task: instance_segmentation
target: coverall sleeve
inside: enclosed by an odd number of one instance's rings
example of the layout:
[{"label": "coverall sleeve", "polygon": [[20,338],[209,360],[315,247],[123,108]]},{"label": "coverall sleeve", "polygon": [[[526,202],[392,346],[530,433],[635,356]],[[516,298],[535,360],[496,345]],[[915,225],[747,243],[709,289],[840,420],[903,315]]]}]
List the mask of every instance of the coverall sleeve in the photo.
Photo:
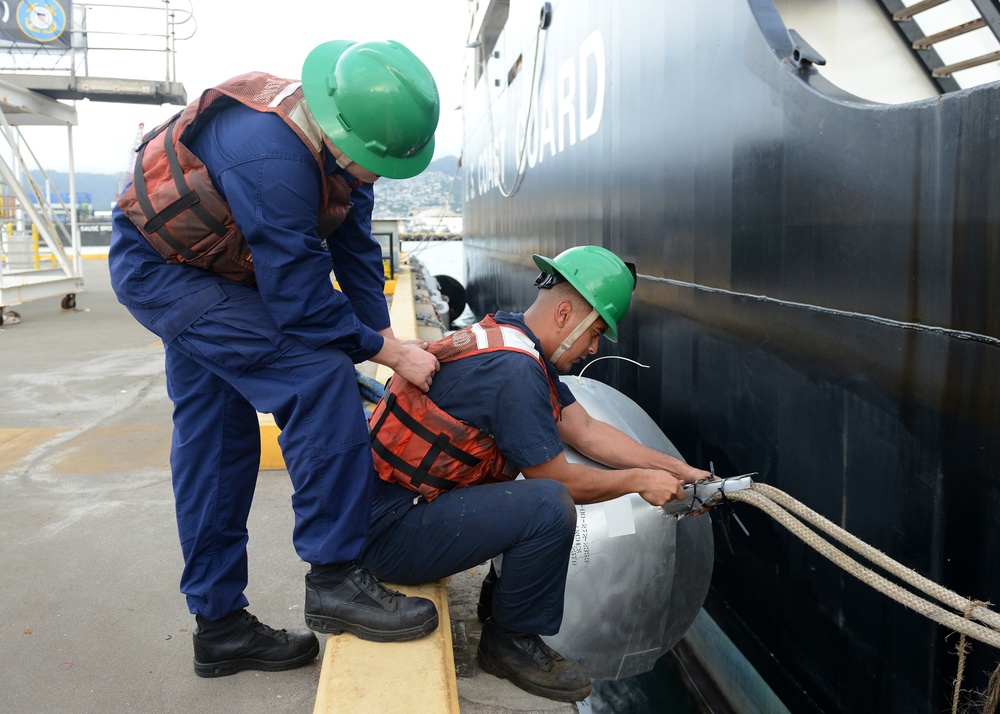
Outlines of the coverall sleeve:
[{"label": "coverall sleeve", "polygon": [[327,238],[327,245],[333,260],[334,272],[341,288],[348,297],[359,320],[365,325],[376,331],[390,327],[388,308],[384,293],[385,281],[381,246],[371,233],[372,214],[374,201],[374,187],[370,184],[362,184],[351,192],[352,207],[342,225]]},{"label": "coverall sleeve", "polygon": [[[319,168],[311,155],[288,153],[235,163],[219,173],[218,178],[237,224],[243,231],[253,255],[257,285],[267,310],[280,328],[313,349],[328,344],[341,349],[356,362],[367,360],[383,347],[384,338],[360,320],[347,295],[334,290],[330,276],[331,257],[317,234],[317,220],[321,186]],[[359,287],[374,280],[369,270],[368,274],[349,276],[353,294],[361,295],[383,289],[380,281],[366,290]],[[364,307],[358,311],[365,315],[371,307]]]}]

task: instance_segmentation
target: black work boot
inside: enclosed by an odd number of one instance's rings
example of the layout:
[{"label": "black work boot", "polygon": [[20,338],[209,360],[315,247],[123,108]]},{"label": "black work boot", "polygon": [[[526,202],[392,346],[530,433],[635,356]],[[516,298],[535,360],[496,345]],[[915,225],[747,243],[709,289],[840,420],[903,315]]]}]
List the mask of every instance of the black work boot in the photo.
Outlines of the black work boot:
[{"label": "black work boot", "polygon": [[302,627],[291,631],[275,630],[264,624],[244,609],[217,621],[210,621],[200,616],[195,617],[199,626],[193,635],[194,651],[194,668],[197,675],[204,677],[227,676],[246,669],[270,671],[280,671],[300,667],[315,659],[319,651],[319,644],[315,635]]},{"label": "black work boot", "polygon": [[306,577],[305,619],[307,626],[318,632],[337,634],[347,630],[362,639],[381,642],[402,641],[419,638],[433,631],[438,626],[438,614],[433,602],[422,597],[409,597],[387,588],[357,560],[349,563],[322,566],[314,565]]},{"label": "black work boot", "polygon": [[507,631],[488,620],[484,625],[478,651],[478,662],[483,670],[498,677],[507,679],[520,688],[533,694],[558,701],[572,702],[584,700],[591,693],[591,681],[585,668],[581,665],[567,660],[545,644],[538,635],[519,634]]}]

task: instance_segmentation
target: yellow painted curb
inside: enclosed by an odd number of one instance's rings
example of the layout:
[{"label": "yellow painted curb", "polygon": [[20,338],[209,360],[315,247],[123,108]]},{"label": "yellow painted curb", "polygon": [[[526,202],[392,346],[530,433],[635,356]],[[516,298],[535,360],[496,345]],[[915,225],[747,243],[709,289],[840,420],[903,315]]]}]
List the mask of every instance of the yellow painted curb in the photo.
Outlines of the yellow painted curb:
[{"label": "yellow painted curb", "polygon": [[285,470],[285,465],[282,453],[278,441],[280,430],[276,425],[272,415],[258,413],[261,444],[261,451],[260,470]]},{"label": "yellow painted curb", "polygon": [[313,714],[366,714],[380,712],[396,714],[456,714],[460,713],[450,628],[446,580],[418,586],[386,586],[433,600],[439,612],[439,626],[434,632],[420,639],[397,643],[379,643],[362,640],[350,634],[328,635],[322,665]]}]

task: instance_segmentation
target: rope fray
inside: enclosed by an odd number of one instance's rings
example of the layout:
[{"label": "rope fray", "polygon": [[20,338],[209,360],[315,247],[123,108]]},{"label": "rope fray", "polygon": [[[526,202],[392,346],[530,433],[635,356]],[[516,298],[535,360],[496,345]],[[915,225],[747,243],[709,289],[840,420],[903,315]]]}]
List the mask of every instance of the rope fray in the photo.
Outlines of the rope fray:
[{"label": "rope fray", "polygon": [[[974,701],[972,706],[978,706],[981,714],[995,714],[1000,698],[1000,664],[992,674],[985,692],[972,698],[980,701]],[[961,684],[963,680],[967,654],[972,646],[967,642],[967,637],[964,633],[959,636],[959,642],[956,648],[956,653],[959,658],[952,702],[952,714],[958,714],[961,694]],[[977,600],[970,601],[964,617],[968,619],[971,613],[977,608],[986,607],[989,603]]]},{"label": "rope fray", "polygon": [[[967,599],[920,575],[867,544],[780,490],[766,484],[754,483],[750,488],[728,494],[729,500],[746,503],[762,510],[797,537],[846,572],[899,603],[960,634],[958,649],[959,661],[952,711],[957,714],[957,702],[964,673],[967,637],[1000,649],[1000,615],[988,609],[989,603]],[[859,563],[802,523],[799,518],[911,586],[948,607],[951,611],[891,581]],[[1000,665],[991,677],[982,701],[981,714],[995,714],[1000,698]]]},{"label": "rope fray", "polygon": [[1000,704],[1000,664],[990,677],[981,711],[985,714],[995,714]]}]

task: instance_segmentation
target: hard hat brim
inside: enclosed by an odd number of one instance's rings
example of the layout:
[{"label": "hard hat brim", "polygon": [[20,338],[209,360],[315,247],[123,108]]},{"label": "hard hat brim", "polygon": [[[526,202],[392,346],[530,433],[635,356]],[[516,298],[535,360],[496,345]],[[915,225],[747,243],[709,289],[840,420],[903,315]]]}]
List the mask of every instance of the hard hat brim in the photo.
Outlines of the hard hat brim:
[{"label": "hard hat brim", "polygon": [[433,137],[419,150],[404,158],[388,156],[380,157],[374,155],[365,147],[365,143],[352,132],[345,129],[338,118],[340,112],[337,106],[336,96],[329,96],[327,79],[339,59],[349,48],[358,43],[350,40],[334,40],[319,45],[311,51],[304,62],[301,75],[303,92],[310,111],[322,130],[334,145],[350,159],[366,170],[379,176],[396,179],[412,178],[422,172],[430,163],[433,157],[435,146]]}]

